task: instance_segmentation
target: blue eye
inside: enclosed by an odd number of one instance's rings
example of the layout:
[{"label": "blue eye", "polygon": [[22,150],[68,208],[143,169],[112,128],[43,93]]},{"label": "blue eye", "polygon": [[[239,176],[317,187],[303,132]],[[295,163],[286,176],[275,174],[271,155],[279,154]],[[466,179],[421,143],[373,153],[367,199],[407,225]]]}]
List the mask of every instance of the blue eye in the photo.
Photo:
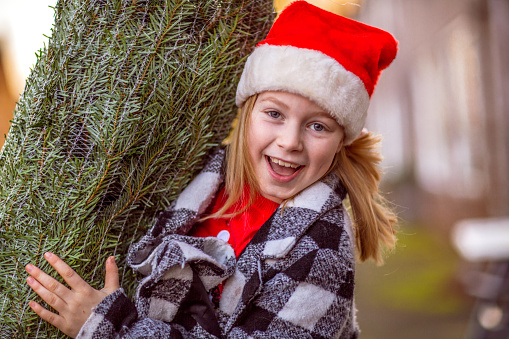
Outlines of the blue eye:
[{"label": "blue eye", "polygon": [[311,130],[312,129],[315,131],[320,132],[325,130],[325,127],[321,124],[317,123],[313,123],[311,126]]},{"label": "blue eye", "polygon": [[279,112],[275,111],[269,111],[267,114],[271,117],[277,119],[278,119],[282,116],[281,115]]}]

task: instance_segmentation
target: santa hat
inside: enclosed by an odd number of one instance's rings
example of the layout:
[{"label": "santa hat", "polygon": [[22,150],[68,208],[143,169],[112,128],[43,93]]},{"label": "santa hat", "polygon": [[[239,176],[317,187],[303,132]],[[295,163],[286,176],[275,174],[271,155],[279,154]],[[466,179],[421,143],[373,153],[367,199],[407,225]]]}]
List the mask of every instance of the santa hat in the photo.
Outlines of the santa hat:
[{"label": "santa hat", "polygon": [[247,61],[237,89],[236,102],[240,108],[250,96],[266,91],[285,91],[302,95],[310,99],[328,111],[345,130],[345,144],[350,144],[360,133],[364,125],[371,96],[381,71],[390,65],[397,52],[397,42],[392,35],[385,31],[329,12],[302,1],[295,1],[281,13],[265,39],[259,43]]}]

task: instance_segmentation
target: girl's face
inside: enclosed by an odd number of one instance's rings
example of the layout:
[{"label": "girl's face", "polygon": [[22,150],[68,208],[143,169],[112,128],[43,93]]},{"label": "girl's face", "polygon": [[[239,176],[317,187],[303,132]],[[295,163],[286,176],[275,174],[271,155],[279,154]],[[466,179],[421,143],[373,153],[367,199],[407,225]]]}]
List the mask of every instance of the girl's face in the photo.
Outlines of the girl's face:
[{"label": "girl's face", "polygon": [[258,95],[249,119],[247,134],[247,146],[250,159],[260,187],[261,195],[275,202],[279,203],[295,195],[320,179],[327,173],[333,161],[335,154],[339,152],[342,146],[344,134],[343,129],[326,111],[312,101],[302,96],[286,92],[274,91],[268,91]]}]

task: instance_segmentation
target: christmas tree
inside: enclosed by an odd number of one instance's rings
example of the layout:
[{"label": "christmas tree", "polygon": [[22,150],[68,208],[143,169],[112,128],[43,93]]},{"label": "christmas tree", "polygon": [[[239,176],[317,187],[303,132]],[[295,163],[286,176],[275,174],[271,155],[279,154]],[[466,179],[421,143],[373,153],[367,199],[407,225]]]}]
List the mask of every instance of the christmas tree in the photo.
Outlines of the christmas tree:
[{"label": "christmas tree", "polygon": [[141,236],[153,221],[156,213],[167,206],[201,168],[209,151],[226,137],[235,114],[234,93],[245,59],[257,41],[265,36],[272,23],[272,1],[237,0],[60,0],[55,8],[55,24],[47,45],[40,52],[14,114],[14,118],[0,157],[0,338],[27,338],[66,337],[55,328],[39,319],[28,307],[28,300],[39,298],[27,287],[24,266],[31,262],[48,272],[52,271],[41,255],[50,250],[61,257],[95,288],[102,287],[104,260],[113,253],[121,269],[121,284],[132,293],[135,279],[122,262],[130,244]]}]

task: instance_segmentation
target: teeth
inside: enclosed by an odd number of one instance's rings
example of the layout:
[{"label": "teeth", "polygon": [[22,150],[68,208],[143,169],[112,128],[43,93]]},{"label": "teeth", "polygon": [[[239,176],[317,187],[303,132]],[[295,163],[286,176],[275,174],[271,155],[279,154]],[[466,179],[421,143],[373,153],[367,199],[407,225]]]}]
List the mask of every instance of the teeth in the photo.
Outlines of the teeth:
[{"label": "teeth", "polygon": [[272,162],[273,162],[281,166],[295,168],[299,167],[299,165],[294,164],[285,162],[281,160],[273,158],[270,158]]}]

